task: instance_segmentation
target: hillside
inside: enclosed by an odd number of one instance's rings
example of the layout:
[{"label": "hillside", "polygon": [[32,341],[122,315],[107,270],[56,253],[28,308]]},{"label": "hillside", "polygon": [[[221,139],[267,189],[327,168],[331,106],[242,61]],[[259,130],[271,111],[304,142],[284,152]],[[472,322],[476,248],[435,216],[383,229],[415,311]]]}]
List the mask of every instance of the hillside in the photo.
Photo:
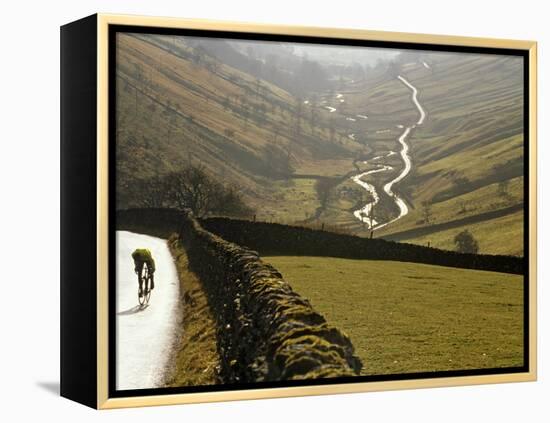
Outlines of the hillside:
[{"label": "hillside", "polygon": [[[370,219],[378,224],[373,236],[454,250],[453,237],[466,228],[478,239],[480,253],[523,255],[523,70],[520,58],[493,55],[405,52],[368,68],[327,66],[320,70],[319,64],[295,56],[280,43],[262,47],[223,40],[136,34],[120,34],[117,43],[117,208],[140,207],[141,184],[147,179],[191,166],[202,165],[214,179],[238,189],[258,220],[328,227],[362,236],[370,236],[370,225],[357,213],[373,202]],[[300,72],[323,73],[327,88],[296,89],[296,74]],[[402,154],[408,155],[410,170]],[[420,109],[427,115],[419,120]]]},{"label": "hillside", "polygon": [[[418,117],[418,112],[410,100],[410,93],[391,73],[402,75],[418,89],[418,98],[427,115],[425,122],[414,128],[410,141],[410,154],[413,165],[410,174],[396,187],[409,206],[409,213],[401,219],[377,231],[375,236],[387,236],[391,234],[393,239],[432,245],[439,248],[453,248],[452,237],[461,230],[468,227],[480,241],[480,251],[490,253],[523,255],[523,212],[519,209],[523,203],[523,81],[522,62],[519,58],[484,55],[422,53],[394,66],[385,77],[359,84],[350,84],[343,92],[349,109],[368,115],[368,121],[355,123],[355,138],[363,141],[373,150],[366,158],[365,170],[381,165],[391,165],[396,171],[371,176],[370,180],[381,187],[402,168],[398,154],[387,156],[389,151],[396,151],[399,134],[403,131],[402,126],[413,123]],[[510,210],[506,215],[476,223],[475,227],[454,225],[446,231],[439,231],[423,236],[410,235],[412,229],[484,215],[497,210]],[[333,211],[326,216],[355,231],[361,231],[361,224],[349,213],[341,213],[353,205],[343,191],[333,203]],[[393,213],[385,198],[381,198],[378,213]],[[409,232],[405,238],[398,235],[403,231]],[[346,190],[356,186],[348,182]]]},{"label": "hillside", "polygon": [[193,48],[180,39],[162,36],[124,34],[117,37],[117,208],[133,207],[139,199],[139,179],[145,179],[183,168],[191,164],[201,163],[218,180],[237,186],[252,205],[258,206],[283,186],[288,175],[305,163],[328,163],[320,173],[340,172],[343,166],[347,167],[359,145],[351,140],[342,137],[338,142],[331,141],[327,121],[321,115],[314,124],[305,121],[301,113],[301,104],[287,92],[265,81],[253,77],[222,63],[202,50]]}]

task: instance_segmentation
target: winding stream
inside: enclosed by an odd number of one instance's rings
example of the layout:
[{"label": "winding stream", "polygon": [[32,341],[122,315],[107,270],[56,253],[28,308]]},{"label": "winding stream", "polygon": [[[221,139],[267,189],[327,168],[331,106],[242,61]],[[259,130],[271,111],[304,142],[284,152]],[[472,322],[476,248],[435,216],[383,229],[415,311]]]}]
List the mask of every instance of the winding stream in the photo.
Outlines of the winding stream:
[{"label": "winding stream", "polygon": [[[383,223],[378,223],[372,216],[373,210],[380,198],[375,186],[361,179],[371,174],[393,170],[393,167],[387,165],[377,164],[377,168],[356,175],[351,178],[353,181],[368,191],[372,197],[371,201],[361,208],[353,212],[354,216],[366,225],[370,229],[374,230],[379,229],[396,221],[407,215],[409,211],[406,202],[393,191],[393,186],[403,180],[409,173],[412,167],[407,140],[411,132],[417,125],[421,125],[424,121],[426,117],[426,113],[418,101],[418,90],[408,81],[399,74],[398,79],[413,92],[411,98],[417,108],[420,114],[418,121],[411,126],[397,125],[401,128],[405,128],[398,140],[401,146],[400,155],[404,163],[402,171],[392,180],[386,183],[383,187],[384,192],[394,201],[399,210],[399,215],[393,219]],[[392,156],[396,152],[390,151],[385,157]],[[378,156],[370,161],[379,159],[383,156]],[[363,163],[368,164],[368,162]]]},{"label": "winding stream", "polygon": [[393,167],[386,165],[378,165],[377,169],[370,170],[357,175],[351,178],[353,181],[368,191],[372,195],[373,200],[365,205],[365,206],[353,212],[355,217],[365,223],[369,228],[376,227],[378,223],[371,215],[373,208],[379,201],[379,196],[374,185],[371,184],[361,179],[367,175],[386,171],[394,169]]}]

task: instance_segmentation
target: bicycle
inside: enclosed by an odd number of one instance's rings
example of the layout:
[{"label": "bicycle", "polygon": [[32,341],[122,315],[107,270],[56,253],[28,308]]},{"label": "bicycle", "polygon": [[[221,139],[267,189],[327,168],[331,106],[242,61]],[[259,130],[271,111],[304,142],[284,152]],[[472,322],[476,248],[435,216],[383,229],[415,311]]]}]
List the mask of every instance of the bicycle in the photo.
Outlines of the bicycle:
[{"label": "bicycle", "polygon": [[[148,264],[144,263],[141,270],[140,274],[138,274],[138,301],[141,306],[148,304],[151,296],[151,281],[152,277],[149,271]],[[139,294],[139,287],[142,287],[143,291],[143,295],[141,297]]]}]

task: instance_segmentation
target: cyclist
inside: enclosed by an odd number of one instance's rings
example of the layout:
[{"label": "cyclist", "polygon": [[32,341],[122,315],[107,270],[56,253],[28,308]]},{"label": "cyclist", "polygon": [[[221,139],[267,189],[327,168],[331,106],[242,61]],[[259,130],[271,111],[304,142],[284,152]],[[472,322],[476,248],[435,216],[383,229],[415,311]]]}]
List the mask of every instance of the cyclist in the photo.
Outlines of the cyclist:
[{"label": "cyclist", "polygon": [[[155,263],[151,253],[148,249],[137,249],[132,253],[132,257],[134,261],[134,267],[135,273],[140,276],[144,265],[146,263],[151,277],[151,290],[154,289],[154,281]],[[138,277],[139,283],[139,297],[143,297],[143,288],[142,286],[143,282],[141,277]]]}]

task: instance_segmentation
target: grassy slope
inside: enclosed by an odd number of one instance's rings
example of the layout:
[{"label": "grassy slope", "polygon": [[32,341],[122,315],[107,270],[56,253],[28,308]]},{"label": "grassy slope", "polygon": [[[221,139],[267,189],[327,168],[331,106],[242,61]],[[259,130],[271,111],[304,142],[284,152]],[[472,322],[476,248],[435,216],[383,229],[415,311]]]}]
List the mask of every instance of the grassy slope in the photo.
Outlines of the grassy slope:
[{"label": "grassy slope", "polygon": [[[134,195],[130,189],[134,176],[145,178],[184,167],[190,162],[202,162],[212,174],[225,181],[239,186],[252,205],[260,205],[284,184],[268,173],[273,158],[265,152],[266,146],[275,145],[290,156],[291,164],[299,170],[303,163],[318,163],[317,167],[340,173],[344,164],[349,169],[350,159],[343,162],[337,158],[351,157],[358,144],[343,138],[338,143],[329,141],[329,133],[322,116],[318,118],[319,126],[312,126],[302,117],[299,136],[295,127],[297,100],[276,86],[254,78],[208,57],[197,63],[190,58],[194,50],[183,43],[172,46],[172,37],[120,35],[117,44],[118,119],[117,160],[117,179],[120,203],[130,206]],[[273,208],[278,215],[279,209],[276,203]],[[323,166],[324,161],[328,161],[331,165]],[[258,112],[264,107],[265,113]]]},{"label": "grassy slope", "polygon": [[[524,233],[523,226],[524,213],[520,211],[499,218],[491,219],[481,223],[475,223],[467,226],[468,230],[478,239],[479,246],[481,251],[488,251],[495,254],[523,256],[523,248],[517,240],[522,238]],[[427,235],[419,236],[405,241],[422,245],[429,245],[436,248],[451,250],[455,250],[455,246],[452,240],[463,228],[455,228],[441,231]]]},{"label": "grassy slope", "polygon": [[[120,35],[118,46],[118,98],[117,183],[119,206],[130,206],[139,193],[132,192],[132,179],[136,176],[145,178],[201,161],[219,179],[239,186],[247,201],[257,208],[257,219],[296,223],[312,216],[319,205],[313,179],[284,181],[265,172],[273,158],[264,151],[268,145],[275,145],[289,156],[296,173],[329,176],[344,175],[353,169],[352,159],[370,159],[399,149],[397,139],[402,131],[397,125],[413,123],[419,115],[410,98],[410,91],[393,76],[375,75],[365,81],[347,82],[337,91],[319,94],[299,107],[297,99],[281,89],[207,57],[198,63],[192,59],[194,49],[172,37]],[[413,169],[410,175],[394,188],[409,202],[410,215],[376,233],[381,236],[431,224],[446,222],[519,204],[523,201],[521,88],[522,70],[517,59],[492,56],[453,55],[433,53],[422,58],[432,66],[428,70],[418,62],[402,65],[399,71],[420,89],[419,100],[429,114],[425,124],[417,129],[410,141]],[[481,252],[522,255],[521,213],[495,219],[468,228],[480,242]],[[346,194],[346,189],[362,190],[349,179],[336,188],[320,221],[360,234],[367,234],[352,213],[358,199]],[[464,226],[429,237],[408,238],[407,242],[430,243],[439,247],[453,247],[451,240]],[[397,154],[376,161],[394,166],[395,171],[370,175],[379,189],[399,172],[403,164]],[[384,194],[375,212],[382,215],[395,213],[395,206]],[[433,199],[431,222],[425,223],[421,203]],[[510,180],[507,196],[496,196],[498,181]],[[299,135],[295,130],[298,107],[301,113]],[[498,242],[501,230],[506,230],[506,242]],[[365,170],[373,167],[360,161],[355,164]],[[331,140],[329,122],[338,130]],[[336,107],[336,112],[330,113],[326,106]],[[357,118],[357,114],[368,115],[368,119]],[[313,125],[310,119],[312,110],[315,117]],[[354,133],[356,142],[347,137]],[[265,114],[258,112],[264,106]]]},{"label": "grassy slope", "polygon": [[172,237],[168,242],[177,267],[181,288],[181,296],[184,303],[183,312],[181,338],[178,344],[174,362],[165,383],[167,387],[210,385],[219,383],[218,372],[220,359],[217,351],[216,330],[215,320],[208,306],[207,299],[200,282],[194,273],[188,270],[188,257],[176,238]]},{"label": "grassy slope", "polygon": [[[377,233],[381,236],[425,225],[421,203],[428,200],[436,202],[432,207],[433,223],[439,223],[523,203],[522,161],[523,157],[522,88],[523,74],[520,59],[491,56],[452,56],[444,54],[427,54],[423,57],[433,68],[427,69],[419,62],[403,65],[399,72],[419,89],[419,100],[428,114],[427,120],[416,131],[410,141],[414,170],[397,188],[411,206],[411,214]],[[349,103],[362,110],[369,118],[358,138],[364,138],[372,149],[371,158],[397,149],[396,140],[402,130],[395,127],[395,123],[409,124],[418,120],[418,113],[410,100],[410,92],[395,80],[387,80],[371,86],[365,85],[351,90],[346,98]],[[521,214],[514,214],[508,221],[506,248],[492,249],[496,243],[483,237],[498,227],[496,220],[471,228],[480,242],[482,252],[492,253],[501,252],[522,255],[522,232],[518,230],[521,226]],[[333,218],[353,229],[360,230],[360,225],[343,212],[350,205],[340,198],[333,203]],[[495,196],[498,181],[510,180],[508,195],[504,197]],[[370,178],[381,186],[396,173],[375,174]],[[376,162],[402,167],[396,155]],[[436,245],[453,247],[448,239]],[[451,233],[439,235],[452,236],[465,228],[458,228]],[[425,239],[418,238],[407,241],[424,243]],[[379,212],[389,205],[381,201]],[[391,132],[376,133],[385,127]]]},{"label": "grassy slope", "polygon": [[266,261],[274,265],[298,293],[310,299],[314,307],[350,336],[364,365],[363,374],[384,374],[517,366],[522,366],[523,338],[522,276],[399,262],[350,260],[313,257],[265,257]]}]

